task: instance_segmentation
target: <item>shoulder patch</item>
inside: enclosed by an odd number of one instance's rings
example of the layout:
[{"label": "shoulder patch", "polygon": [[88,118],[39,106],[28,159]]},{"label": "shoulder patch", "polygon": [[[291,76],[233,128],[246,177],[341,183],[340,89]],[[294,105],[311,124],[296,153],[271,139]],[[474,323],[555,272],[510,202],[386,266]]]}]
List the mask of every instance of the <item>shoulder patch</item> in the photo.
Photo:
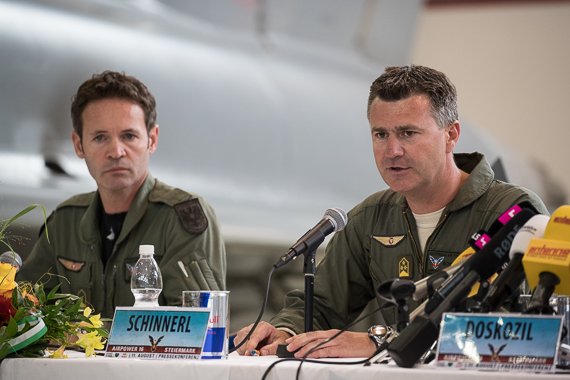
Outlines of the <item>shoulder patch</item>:
[{"label": "shoulder patch", "polygon": [[381,236],[372,236],[373,239],[377,241],[381,244],[387,247],[394,247],[400,244],[404,239],[406,235],[401,235],[399,236],[391,236],[387,237]]},{"label": "shoulder patch", "polygon": [[198,234],[203,232],[208,226],[208,221],[198,199],[195,198],[190,200],[174,205],[174,208],[180,220],[184,227],[188,232]]}]

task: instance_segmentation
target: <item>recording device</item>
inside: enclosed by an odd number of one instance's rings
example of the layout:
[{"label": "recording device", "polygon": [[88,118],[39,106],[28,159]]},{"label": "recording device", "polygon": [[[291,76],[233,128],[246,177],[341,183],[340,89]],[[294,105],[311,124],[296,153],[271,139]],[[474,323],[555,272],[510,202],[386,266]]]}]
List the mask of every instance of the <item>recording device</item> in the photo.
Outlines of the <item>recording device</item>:
[{"label": "recording device", "polygon": [[532,239],[522,260],[523,265],[529,284],[534,289],[526,314],[554,313],[549,304],[549,298],[553,293],[570,295],[570,206],[560,206],[552,215],[545,229],[543,238]]},{"label": "recording device", "polygon": [[324,240],[325,237],[331,233],[344,229],[347,223],[347,215],[341,208],[331,208],[326,210],[322,220],[314,227],[306,233],[290,248],[288,252],[280,257],[273,266],[277,269],[281,267],[297,257],[299,255],[305,253],[310,253],[316,249]]},{"label": "recording device", "polygon": [[505,300],[509,299],[518,294],[518,289],[526,277],[523,266],[522,261],[530,242],[534,238],[542,238],[550,218],[547,215],[537,214],[527,221],[523,227],[518,232],[513,240],[509,254],[510,260],[507,266],[496,279],[492,283],[486,296],[481,303],[479,311],[484,312],[496,311],[504,304]]},{"label": "recording device", "polygon": [[[438,338],[440,321],[443,313],[451,310],[465,300],[471,291],[472,286],[482,279],[487,279],[501,268],[503,264],[507,262],[512,241],[518,231],[536,212],[531,209],[522,209],[512,214],[512,216],[482,248],[468,259],[455,274],[445,282],[426,305],[424,312],[416,316],[410,324],[388,347],[389,354],[399,366],[411,368]],[[437,295],[439,295],[431,306],[428,313],[428,306]]]}]

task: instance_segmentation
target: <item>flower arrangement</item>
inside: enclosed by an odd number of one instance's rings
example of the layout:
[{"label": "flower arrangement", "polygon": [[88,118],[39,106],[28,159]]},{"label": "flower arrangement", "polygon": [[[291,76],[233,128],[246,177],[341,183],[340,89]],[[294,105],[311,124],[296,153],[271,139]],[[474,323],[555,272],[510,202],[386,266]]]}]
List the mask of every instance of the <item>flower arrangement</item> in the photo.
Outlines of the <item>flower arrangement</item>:
[{"label": "flower arrangement", "polygon": [[[18,263],[14,260],[9,263],[0,263],[0,361],[10,354],[26,357],[44,357],[47,351],[49,357],[56,358],[66,358],[65,349],[71,346],[76,346],[85,351],[86,358],[92,356],[95,349],[103,349],[108,333],[101,320],[99,315],[92,315],[91,308],[83,306],[82,297],[69,294],[57,294],[59,284],[46,294],[42,283],[33,284],[25,283],[18,284],[14,281]],[[46,217],[45,209],[40,205],[32,205],[23,210],[7,222],[0,230],[0,241],[6,245],[15,254],[6,237],[5,232],[7,227],[18,218],[39,206],[44,210],[44,221]],[[53,352],[49,347],[54,347]]]}]

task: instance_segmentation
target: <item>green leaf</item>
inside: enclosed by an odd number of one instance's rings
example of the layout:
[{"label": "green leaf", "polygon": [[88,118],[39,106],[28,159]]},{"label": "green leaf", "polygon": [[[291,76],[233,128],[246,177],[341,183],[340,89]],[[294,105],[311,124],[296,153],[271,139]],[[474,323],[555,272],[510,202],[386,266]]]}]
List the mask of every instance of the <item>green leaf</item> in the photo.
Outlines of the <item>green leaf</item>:
[{"label": "green leaf", "polygon": [[13,319],[15,318],[10,317],[10,320],[7,326],[6,331],[6,337],[10,338],[14,336],[18,333],[18,329],[17,322]]},{"label": "green leaf", "polygon": [[61,284],[62,283],[58,283],[49,293],[47,297],[47,300],[50,300],[54,298],[56,294],[56,293],[59,288]]},{"label": "green leaf", "polygon": [[18,321],[21,319],[26,311],[27,310],[23,308],[19,308],[16,313],[14,317],[15,320]]},{"label": "green leaf", "polygon": [[6,343],[4,343],[1,348],[0,351],[0,360],[7,356],[10,350],[10,345]]}]

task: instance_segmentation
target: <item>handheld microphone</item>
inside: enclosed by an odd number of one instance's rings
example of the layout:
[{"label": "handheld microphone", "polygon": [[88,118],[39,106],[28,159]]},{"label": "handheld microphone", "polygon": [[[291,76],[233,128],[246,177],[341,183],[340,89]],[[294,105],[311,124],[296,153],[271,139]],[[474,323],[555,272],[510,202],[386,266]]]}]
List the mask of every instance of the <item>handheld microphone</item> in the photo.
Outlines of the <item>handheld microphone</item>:
[{"label": "handheld microphone", "polygon": [[522,260],[523,265],[529,284],[534,290],[526,313],[538,314],[544,312],[552,312],[548,300],[553,293],[570,295],[570,206],[566,205],[558,208],[552,215],[545,229],[543,238],[532,239]]},{"label": "handheld microphone", "polygon": [[513,240],[509,254],[510,260],[507,266],[501,273],[495,281],[493,281],[486,296],[483,300],[480,307],[481,312],[495,311],[499,309],[506,299],[512,297],[516,292],[526,277],[523,266],[522,261],[530,242],[534,238],[542,238],[550,218],[545,215],[539,214],[534,216],[529,220],[525,224],[518,232]]},{"label": "handheld microphone", "polygon": [[347,215],[341,208],[328,208],[325,213],[322,220],[314,227],[306,233],[290,248],[288,252],[280,257],[273,266],[277,269],[281,267],[297,257],[299,255],[305,253],[309,253],[313,251],[323,242],[325,237],[331,233],[344,229],[347,223]]},{"label": "handheld microphone", "polygon": [[[466,261],[458,272],[442,285],[436,294],[441,295],[428,314],[428,306],[435,296],[427,304],[423,313],[417,315],[409,325],[388,347],[389,354],[400,367],[412,368],[417,361],[430,347],[434,341],[438,339],[440,322],[443,313],[451,310],[465,300],[469,294],[473,285],[482,279],[486,279],[499,270],[508,259],[508,253],[513,239],[518,231],[535,213],[532,209],[521,209],[501,228],[481,250],[474,254]],[[440,291],[445,287],[445,292]]]}]

